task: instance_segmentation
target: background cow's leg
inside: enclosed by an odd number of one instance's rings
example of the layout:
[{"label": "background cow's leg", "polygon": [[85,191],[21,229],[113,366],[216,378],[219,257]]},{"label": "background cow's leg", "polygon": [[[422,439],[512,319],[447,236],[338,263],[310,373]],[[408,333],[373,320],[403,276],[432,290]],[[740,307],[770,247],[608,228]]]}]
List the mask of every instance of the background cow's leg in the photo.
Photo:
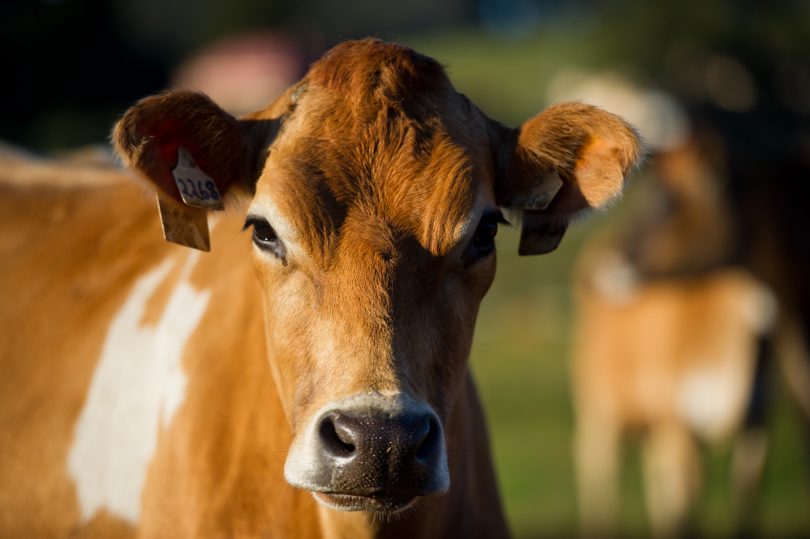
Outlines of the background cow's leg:
[{"label": "background cow's leg", "polygon": [[807,336],[803,332],[799,322],[795,317],[783,316],[779,323],[777,332],[777,356],[779,363],[782,377],[791,395],[808,423],[810,423],[810,353],[808,349]]},{"label": "background cow's leg", "polygon": [[766,429],[760,426],[753,428],[747,428],[735,439],[732,456],[731,485],[735,513],[734,517],[735,537],[742,537],[751,536],[755,531],[757,501],[768,450],[768,441]]},{"label": "background cow's leg", "polygon": [[[804,428],[804,441],[805,453],[810,460],[810,329],[804,321],[810,319],[806,316],[795,314],[791,316],[783,313],[777,327],[776,354],[781,376],[784,386],[780,384],[780,388],[786,386],[791,398],[802,415]],[[810,477],[806,477],[805,481],[810,485]],[[805,466],[806,471],[810,466]]]},{"label": "background cow's leg", "polygon": [[653,536],[660,539],[681,536],[686,530],[689,514],[699,490],[699,464],[696,444],[686,427],[671,421],[655,425],[643,440],[642,459],[645,496]]},{"label": "background cow's leg", "polygon": [[575,459],[580,507],[580,518],[583,536],[587,538],[612,536],[615,531],[620,497],[619,459],[620,455],[620,433],[615,420],[600,417],[581,408],[575,436]]},{"label": "background cow's leg", "polygon": [[766,426],[768,416],[771,387],[772,347],[773,341],[770,335],[764,335],[759,338],[756,365],[750,391],[748,406],[741,432],[734,439],[731,462],[731,490],[733,501],[735,537],[746,537],[754,534],[757,517],[757,506],[764,468],[769,446],[768,434]]}]

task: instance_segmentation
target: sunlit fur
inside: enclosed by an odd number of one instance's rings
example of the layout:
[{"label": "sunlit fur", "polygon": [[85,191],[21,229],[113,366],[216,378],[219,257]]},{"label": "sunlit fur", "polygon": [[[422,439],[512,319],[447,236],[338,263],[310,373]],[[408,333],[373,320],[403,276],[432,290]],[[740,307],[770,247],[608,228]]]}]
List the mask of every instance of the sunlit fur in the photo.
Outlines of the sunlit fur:
[{"label": "sunlit fur", "polygon": [[[620,192],[621,181],[606,186],[576,181],[580,174],[623,176],[639,148],[632,131],[615,117],[591,107],[564,107],[545,113],[550,126],[576,126],[582,137],[555,137],[554,129],[509,129],[492,121],[452,87],[439,63],[400,46],[367,40],[339,45],[313,66],[307,76],[266,109],[236,121],[200,94],[175,90],[142,100],[125,113],[112,135],[115,148],[140,181],[167,199],[181,205],[170,175],[179,145],[187,148],[234,209],[213,231],[212,253],[202,258],[190,280],[195,287],[211,291],[210,305],[184,352],[183,367],[189,377],[185,401],[162,434],[143,490],[141,518],[138,523],[123,523],[114,515],[100,512],[88,523],[80,523],[69,483],[57,473],[60,492],[46,490],[4,505],[21,516],[4,536],[23,535],[41,504],[67,499],[58,531],[82,525],[146,537],[268,536],[273,537],[495,537],[508,535],[494,476],[484,420],[467,363],[478,307],[495,274],[494,254],[463,260],[481,215],[517,196],[553,163],[570,159],[527,161],[520,157],[529,146],[576,157],[574,164],[558,171],[566,183],[554,219],[562,220]],[[394,519],[370,512],[340,513],[317,503],[307,491],[294,489],[283,480],[282,469],[288,449],[321,408],[335,401],[365,392],[401,393],[427,404],[442,422],[450,480],[448,493],[423,499]],[[129,187],[117,187],[102,200],[52,232],[62,245],[73,247],[69,228],[124,227],[101,265],[87,251],[77,250],[76,266],[83,274],[115,277],[92,296],[101,305],[91,326],[101,330],[59,334],[63,342],[92,338],[101,343],[106,322],[138,275],[179,248],[161,244],[157,225],[126,228],[128,213],[143,221],[152,203],[131,196]],[[247,212],[274,225],[285,248],[283,258],[250,245],[250,233],[237,234]],[[93,364],[86,361],[71,398],[79,402]],[[22,272],[46,272],[53,263],[34,264],[42,249],[28,257]],[[60,437],[68,439],[77,410],[74,402]],[[49,407],[46,393],[34,391],[27,396]],[[50,308],[72,304],[60,291]],[[14,451],[24,453],[28,438],[15,441]],[[71,285],[58,281],[57,292]],[[513,162],[522,163],[516,176]]]}]

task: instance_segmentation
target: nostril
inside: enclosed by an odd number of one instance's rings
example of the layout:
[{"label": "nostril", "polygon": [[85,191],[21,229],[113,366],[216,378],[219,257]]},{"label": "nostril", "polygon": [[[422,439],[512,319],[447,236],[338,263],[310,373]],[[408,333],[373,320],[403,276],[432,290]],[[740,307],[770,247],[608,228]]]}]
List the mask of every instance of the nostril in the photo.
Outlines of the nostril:
[{"label": "nostril", "polygon": [[319,436],[324,450],[332,456],[341,457],[347,457],[353,454],[356,448],[354,441],[354,433],[348,428],[341,424],[339,416],[333,415],[327,415],[321,421],[319,428]]},{"label": "nostril", "polygon": [[426,416],[420,425],[419,435],[417,439],[415,456],[418,461],[424,464],[428,463],[436,454],[439,445],[440,435],[440,427],[436,419],[432,416]]}]

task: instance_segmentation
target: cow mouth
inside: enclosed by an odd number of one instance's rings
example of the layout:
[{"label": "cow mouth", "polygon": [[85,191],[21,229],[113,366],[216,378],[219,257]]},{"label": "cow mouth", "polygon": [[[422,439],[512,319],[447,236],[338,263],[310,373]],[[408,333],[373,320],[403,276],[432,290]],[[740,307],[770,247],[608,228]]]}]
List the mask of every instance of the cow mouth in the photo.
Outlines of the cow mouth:
[{"label": "cow mouth", "polygon": [[378,513],[393,514],[402,512],[412,507],[417,502],[417,497],[406,497],[396,496],[374,495],[365,496],[333,493],[313,492],[313,495],[317,501],[333,509],[344,511],[364,511]]}]

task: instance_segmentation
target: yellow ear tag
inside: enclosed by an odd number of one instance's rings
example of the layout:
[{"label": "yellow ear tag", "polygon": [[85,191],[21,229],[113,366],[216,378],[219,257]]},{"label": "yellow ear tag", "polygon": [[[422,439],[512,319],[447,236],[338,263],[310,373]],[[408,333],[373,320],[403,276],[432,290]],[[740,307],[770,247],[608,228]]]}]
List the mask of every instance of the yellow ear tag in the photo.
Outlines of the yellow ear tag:
[{"label": "yellow ear tag", "polygon": [[168,241],[207,252],[210,251],[210,243],[207,219],[207,213],[205,209],[189,206],[184,206],[172,200],[167,200],[157,194],[158,209],[163,230],[164,238]]},{"label": "yellow ear tag", "polygon": [[209,176],[197,165],[188,149],[182,146],[178,150],[177,164],[172,173],[177,187],[183,201],[187,205],[206,209],[219,210],[223,208],[222,199],[214,180]]}]

